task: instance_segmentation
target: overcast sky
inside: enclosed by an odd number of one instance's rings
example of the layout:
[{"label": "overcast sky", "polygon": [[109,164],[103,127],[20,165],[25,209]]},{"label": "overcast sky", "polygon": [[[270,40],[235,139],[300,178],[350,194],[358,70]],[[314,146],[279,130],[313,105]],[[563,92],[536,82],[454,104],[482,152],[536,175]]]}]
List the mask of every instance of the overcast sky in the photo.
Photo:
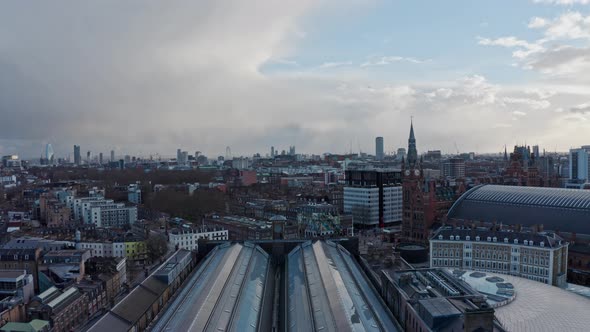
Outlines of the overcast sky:
[{"label": "overcast sky", "polygon": [[225,146],[230,146],[234,156],[269,152],[271,144],[280,150],[294,144],[301,153],[364,151],[374,153],[374,136],[384,136],[387,152],[406,145],[410,119],[413,115],[419,153],[427,150],[497,152],[517,143],[537,144],[551,152],[590,143],[590,0],[495,0],[485,1],[305,0],[95,1],[41,1],[7,0],[0,2],[0,154],[17,153],[25,157],[39,157],[49,141],[59,157],[73,154],[73,144],[80,144],[83,151],[141,155],[156,153],[173,156],[178,147],[193,153],[198,150],[211,157],[225,154]]}]

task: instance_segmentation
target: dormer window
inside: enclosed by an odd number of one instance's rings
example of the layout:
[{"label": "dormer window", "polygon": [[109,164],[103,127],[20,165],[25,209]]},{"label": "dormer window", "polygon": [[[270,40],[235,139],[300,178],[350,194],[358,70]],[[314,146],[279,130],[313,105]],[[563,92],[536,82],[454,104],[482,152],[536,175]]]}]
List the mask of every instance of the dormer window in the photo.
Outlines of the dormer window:
[{"label": "dormer window", "polygon": [[476,236],[476,241],[480,241],[480,236]]},{"label": "dormer window", "polygon": [[525,246],[528,245],[528,240],[524,240],[524,244]]},{"label": "dormer window", "polygon": [[497,242],[497,237],[493,237],[493,242]]},{"label": "dormer window", "polygon": [[458,235],[456,235],[455,238],[455,240],[460,240],[460,236]]},{"label": "dormer window", "polygon": [[452,235],[450,235],[450,240],[454,240],[454,236]]},{"label": "dormer window", "polygon": [[488,243],[489,242],[491,241],[491,237],[488,236],[487,239]]},{"label": "dormer window", "polygon": [[531,240],[530,242],[529,240],[529,245],[532,246],[533,246],[534,242]]},{"label": "dormer window", "polygon": [[518,244],[518,239],[514,239],[514,244]]},{"label": "dormer window", "polygon": [[508,238],[504,238],[504,243],[508,243],[509,242]]},{"label": "dormer window", "polygon": [[439,237],[439,240],[443,240],[443,235],[439,235],[438,239]]},{"label": "dormer window", "polygon": [[466,236],[466,240],[469,241],[470,241],[470,236],[468,236],[470,235]]},{"label": "dormer window", "polygon": [[542,242],[544,241],[540,242],[540,246],[543,247],[544,247],[544,242]]}]

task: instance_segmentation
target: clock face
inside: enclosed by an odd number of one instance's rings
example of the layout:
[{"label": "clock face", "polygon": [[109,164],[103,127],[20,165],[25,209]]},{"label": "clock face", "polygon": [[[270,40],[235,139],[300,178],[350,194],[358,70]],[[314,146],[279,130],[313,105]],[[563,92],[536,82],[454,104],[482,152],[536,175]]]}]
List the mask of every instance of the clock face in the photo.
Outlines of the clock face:
[{"label": "clock face", "polygon": [[414,173],[417,177],[418,176],[420,175],[420,171],[419,170],[415,170]]},{"label": "clock face", "polygon": [[405,172],[405,176],[406,174],[407,176],[410,175],[410,170],[406,170]]}]

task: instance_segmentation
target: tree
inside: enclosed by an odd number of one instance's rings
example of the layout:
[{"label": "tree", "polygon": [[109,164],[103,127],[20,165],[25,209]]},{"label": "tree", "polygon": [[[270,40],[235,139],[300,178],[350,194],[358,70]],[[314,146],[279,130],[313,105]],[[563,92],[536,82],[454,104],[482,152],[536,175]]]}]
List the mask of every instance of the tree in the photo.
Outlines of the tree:
[{"label": "tree", "polygon": [[161,234],[156,235],[152,235],[147,239],[146,244],[147,252],[148,256],[151,261],[155,261],[166,253],[168,248],[166,236]]}]

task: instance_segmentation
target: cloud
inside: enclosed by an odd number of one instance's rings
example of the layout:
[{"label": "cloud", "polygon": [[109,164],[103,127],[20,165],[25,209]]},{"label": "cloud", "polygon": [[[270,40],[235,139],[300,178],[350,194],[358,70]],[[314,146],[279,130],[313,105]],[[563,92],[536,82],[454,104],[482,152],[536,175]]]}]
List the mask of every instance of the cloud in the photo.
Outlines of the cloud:
[{"label": "cloud", "polygon": [[575,113],[586,114],[590,114],[590,102],[586,103],[585,103],[577,105],[571,108],[571,112]]},{"label": "cloud", "polygon": [[531,19],[528,25],[529,28],[540,28],[544,27],[549,23],[544,19],[539,17],[535,17]]},{"label": "cloud", "polygon": [[590,16],[585,16],[578,12],[568,12],[549,22],[546,22],[542,27],[546,28],[545,33],[546,37],[553,40],[560,39],[590,39]]},{"label": "cloud", "polygon": [[372,57],[368,60],[360,65],[362,67],[378,66],[389,65],[398,62],[407,62],[417,64],[422,64],[431,62],[430,59],[423,60],[411,57],[391,56],[384,56],[380,57]]},{"label": "cloud", "polygon": [[342,61],[340,62],[325,62],[321,64],[318,68],[322,69],[338,67],[346,66],[350,66],[354,64],[350,61]]},{"label": "cloud", "polygon": [[519,48],[519,50],[513,52],[513,57],[519,59],[523,59],[530,56],[530,55],[544,51],[544,47],[539,43],[530,43],[524,40],[517,38],[513,36],[509,36],[493,39],[478,37],[478,44],[486,46],[500,46],[508,48]]},{"label": "cloud", "polygon": [[574,5],[578,4],[583,5],[590,4],[590,0],[533,0],[534,3],[552,4],[557,5]]}]

